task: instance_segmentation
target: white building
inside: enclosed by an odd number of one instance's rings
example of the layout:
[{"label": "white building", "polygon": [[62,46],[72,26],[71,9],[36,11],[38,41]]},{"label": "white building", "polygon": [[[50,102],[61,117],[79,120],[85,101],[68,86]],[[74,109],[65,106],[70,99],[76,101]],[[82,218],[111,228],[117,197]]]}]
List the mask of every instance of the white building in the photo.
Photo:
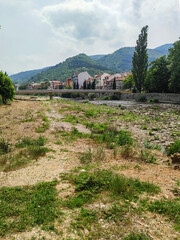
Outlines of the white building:
[{"label": "white building", "polygon": [[79,73],[78,74],[74,73],[72,77],[73,83],[74,84],[78,85],[77,84],[78,82],[79,88],[79,89],[83,88],[83,85],[84,81],[88,80],[90,77],[91,79],[91,77],[87,71]]}]

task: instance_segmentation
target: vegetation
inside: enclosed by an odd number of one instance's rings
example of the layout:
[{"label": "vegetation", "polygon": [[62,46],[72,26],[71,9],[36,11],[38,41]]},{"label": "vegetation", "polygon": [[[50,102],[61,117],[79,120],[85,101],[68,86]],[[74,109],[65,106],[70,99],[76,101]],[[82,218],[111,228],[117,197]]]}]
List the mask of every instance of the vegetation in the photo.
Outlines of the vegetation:
[{"label": "vegetation", "polygon": [[55,181],[53,182],[43,183],[39,183],[38,185],[31,187],[16,187],[12,188],[8,187],[4,187],[0,189],[0,236],[4,236],[11,233],[17,232],[21,232],[32,228],[38,225],[44,229],[48,229],[54,230],[54,222],[60,212],[58,209],[57,200],[57,196],[55,186],[58,183]]},{"label": "vegetation", "polygon": [[11,80],[6,73],[0,72],[0,94],[3,104],[5,104],[9,101],[12,101],[15,94],[15,92],[12,81]]},{"label": "vegetation", "polygon": [[133,78],[135,82],[135,86],[140,93],[144,86],[144,82],[146,77],[146,73],[148,65],[148,60],[147,49],[147,34],[148,26],[146,26],[142,28],[141,33],[137,41],[137,46],[136,44],[135,50],[132,61],[133,66],[132,70]]},{"label": "vegetation", "polygon": [[180,140],[175,140],[175,142],[171,144],[167,151],[167,155],[169,156],[175,153],[180,153]]}]

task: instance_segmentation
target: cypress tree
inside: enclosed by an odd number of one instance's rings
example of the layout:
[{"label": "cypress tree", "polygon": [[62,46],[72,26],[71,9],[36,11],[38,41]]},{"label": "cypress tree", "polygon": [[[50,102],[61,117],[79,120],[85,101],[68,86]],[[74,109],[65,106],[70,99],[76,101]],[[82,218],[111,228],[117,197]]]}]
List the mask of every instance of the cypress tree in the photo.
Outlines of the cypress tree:
[{"label": "cypress tree", "polygon": [[113,89],[116,89],[116,79],[114,77],[113,85]]},{"label": "cypress tree", "polygon": [[140,93],[144,86],[144,81],[146,77],[147,70],[148,64],[147,45],[147,36],[148,26],[144,26],[146,27],[143,27],[136,43],[135,51],[132,60],[132,66],[133,64],[132,72],[136,87]]}]

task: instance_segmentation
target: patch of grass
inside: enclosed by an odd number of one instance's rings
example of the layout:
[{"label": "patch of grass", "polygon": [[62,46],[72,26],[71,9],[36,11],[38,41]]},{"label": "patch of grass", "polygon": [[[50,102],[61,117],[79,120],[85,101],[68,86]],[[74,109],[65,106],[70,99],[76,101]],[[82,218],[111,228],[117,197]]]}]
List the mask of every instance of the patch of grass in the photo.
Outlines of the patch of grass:
[{"label": "patch of grass", "polygon": [[[87,171],[79,173],[79,175],[74,175],[70,174],[66,176],[66,180],[68,180],[76,186],[74,191],[78,193],[73,199],[73,205],[77,206],[77,204],[74,204],[74,201],[79,203],[79,199],[81,200],[80,204],[85,203],[89,201],[99,193],[103,191],[109,192],[112,194],[112,198],[114,195],[124,199],[128,199],[133,200],[131,199],[137,198],[138,195],[144,192],[146,192],[149,194],[154,194],[159,192],[160,191],[159,187],[156,186],[152,184],[145,182],[141,182],[137,179],[128,178],[122,175],[115,174],[110,171],[106,170],[97,170],[91,173]],[[84,200],[84,192],[87,193],[87,192],[93,194],[90,198],[90,195],[89,195],[87,199],[86,196]],[[80,196],[79,198],[79,193],[83,193],[83,200]],[[71,205],[72,207],[72,202]]]},{"label": "patch of grass", "polygon": [[0,143],[0,155],[3,154],[5,154],[9,152],[10,150],[10,145],[8,141],[7,141],[2,137],[1,136]]},{"label": "patch of grass", "polygon": [[79,121],[79,120],[76,116],[72,115],[74,116],[70,115],[66,114],[65,116],[64,114],[64,117],[62,121],[64,122],[68,122],[74,125],[80,122]]},{"label": "patch of grass", "polygon": [[132,158],[132,160],[135,156],[135,152],[132,146],[128,145],[125,145],[121,147],[120,153],[122,157],[126,159],[127,158]]},{"label": "patch of grass", "polygon": [[50,124],[47,122],[45,122],[40,125],[42,126],[37,127],[36,132],[39,133],[44,133],[48,128],[49,130]]},{"label": "patch of grass", "polygon": [[158,213],[170,218],[175,224],[175,226],[174,226],[176,230],[180,231],[180,199],[174,199],[176,200],[168,201],[164,200],[151,202],[147,205],[147,209],[152,212]]},{"label": "patch of grass", "polygon": [[31,146],[28,148],[28,152],[30,156],[32,159],[36,159],[37,160],[38,158],[46,155],[46,153],[50,151],[49,149],[45,147],[35,146]]},{"label": "patch of grass", "polygon": [[31,117],[27,119],[22,122],[35,122],[37,120],[35,118]]},{"label": "patch of grass", "polygon": [[169,147],[167,151],[167,155],[169,156],[175,153],[180,153],[180,140],[175,140],[174,143],[172,143]]},{"label": "patch of grass", "polygon": [[128,236],[123,239],[126,240],[151,240],[151,238],[146,235],[142,233],[137,233],[131,232]]},{"label": "patch of grass", "polygon": [[54,182],[42,183],[32,187],[13,187],[15,188],[5,187],[0,189],[0,236],[4,236],[10,233],[22,232],[30,229],[38,225],[42,227],[53,225],[55,220],[58,216],[59,211],[57,201],[57,195],[55,186],[57,183],[55,180]]},{"label": "patch of grass", "polygon": [[92,160],[93,155],[90,147],[89,150],[86,152],[81,154],[80,158],[80,162],[83,164],[87,164],[91,162]]},{"label": "patch of grass", "polygon": [[157,144],[152,145],[154,144],[150,144],[150,142],[149,141],[145,141],[144,143],[144,147],[148,149],[155,149],[161,151],[161,147]]},{"label": "patch of grass", "polygon": [[77,229],[82,229],[87,228],[89,231],[91,228],[91,224],[97,220],[97,212],[94,210],[92,210],[86,209],[82,207],[80,210],[80,211],[79,215],[75,218],[76,221],[71,223],[71,224],[73,228],[79,230]]},{"label": "patch of grass", "polygon": [[18,141],[15,145],[15,147],[20,148],[22,148],[30,146],[44,146],[45,142],[45,138],[42,136],[38,136],[40,137],[36,140],[29,137],[24,137],[18,140]]},{"label": "patch of grass", "polygon": [[151,163],[155,164],[157,160],[154,155],[147,150],[141,150],[140,157],[139,155],[139,160],[144,162],[147,163]]}]

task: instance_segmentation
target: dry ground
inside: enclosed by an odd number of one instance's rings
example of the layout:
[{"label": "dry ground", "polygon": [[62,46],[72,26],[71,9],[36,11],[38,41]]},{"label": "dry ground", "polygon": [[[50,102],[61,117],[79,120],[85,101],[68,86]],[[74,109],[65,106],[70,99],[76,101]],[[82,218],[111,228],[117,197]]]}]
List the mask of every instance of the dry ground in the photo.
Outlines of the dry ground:
[{"label": "dry ground", "polygon": [[[80,166],[83,167],[79,159],[80,153],[87,152],[89,148],[96,149],[98,145],[91,139],[87,138],[83,138],[72,141],[63,137],[58,135],[58,131],[63,131],[68,132],[72,131],[72,127],[76,127],[79,132],[90,133],[90,130],[80,123],[73,125],[69,122],[62,122],[64,112],[58,110],[66,108],[67,104],[63,103],[44,101],[33,101],[16,100],[7,106],[0,106],[0,134],[11,143],[14,152],[14,144],[21,138],[25,136],[36,138],[41,135],[46,139],[46,146],[52,150],[38,160],[34,160],[16,170],[6,172],[0,171],[0,187],[9,187],[33,185],[42,182],[47,182],[56,179],[60,181],[56,187],[59,193],[59,197],[67,198],[73,194],[74,189],[72,185],[67,182],[61,182],[60,174],[69,172]],[[104,161],[99,163],[95,162],[99,168],[113,169],[117,173],[123,174],[128,177],[138,178],[142,181],[146,181],[157,185],[161,188],[161,192],[157,195],[150,197],[154,200],[164,198],[172,201],[175,197],[172,191],[175,187],[177,182],[180,178],[180,170],[174,170],[173,165],[168,165],[168,157],[162,152],[155,150],[154,151],[158,164],[147,163],[139,162],[135,156],[124,160],[118,152],[116,154],[110,149],[105,147],[105,157]],[[172,223],[162,216],[154,213],[147,212],[141,215],[131,216],[131,222],[129,231],[142,232],[146,233],[153,239],[180,239],[180,233],[174,230]],[[64,209],[64,220],[60,223],[56,222],[57,229],[63,231],[63,235],[59,236],[53,231],[47,232],[38,228],[34,228],[30,231],[26,232],[12,234],[0,238],[8,240],[11,239],[90,239],[85,237],[90,233],[87,229],[81,230],[82,236],[78,235],[76,231],[72,231],[71,221],[73,210]],[[161,130],[154,133],[159,137],[153,141],[166,147],[171,142],[173,142],[174,136],[171,136],[173,131],[178,132],[178,119],[176,115],[166,116],[164,122],[160,121],[161,125]],[[119,118],[117,125],[122,129],[128,129],[136,140],[140,146],[145,139],[154,139],[154,135],[149,134],[152,123],[148,123],[147,129],[142,129],[143,123],[128,121]],[[124,239],[117,231],[117,227],[110,223],[100,222],[99,232],[110,231],[117,232],[116,237],[111,237],[107,238],[102,236],[95,239]],[[46,116],[49,120],[50,127],[43,133],[38,133],[37,128],[43,123],[42,116]],[[87,208],[92,209],[99,208],[97,209],[106,208],[107,202],[102,200],[87,205]],[[142,109],[145,115],[151,114],[152,108]],[[179,107],[175,105],[175,109],[170,109],[177,112]],[[164,106],[159,115],[163,114],[165,108]],[[71,109],[65,113],[71,115]],[[158,116],[157,110],[152,113]],[[35,119],[35,121],[25,121],[29,119]],[[129,233],[124,225],[125,233]],[[176,127],[172,127],[172,120]],[[135,110],[139,114],[138,109]]]}]

